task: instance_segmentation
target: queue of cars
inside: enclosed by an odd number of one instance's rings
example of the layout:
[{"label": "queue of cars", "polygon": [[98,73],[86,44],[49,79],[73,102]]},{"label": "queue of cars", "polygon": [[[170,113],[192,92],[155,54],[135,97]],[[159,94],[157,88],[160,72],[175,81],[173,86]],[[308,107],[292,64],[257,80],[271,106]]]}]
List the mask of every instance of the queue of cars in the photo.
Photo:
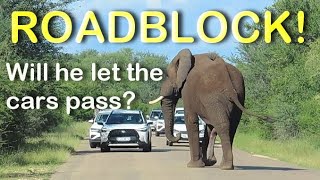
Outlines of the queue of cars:
[{"label": "queue of cars", "polygon": [[[91,148],[101,147],[101,152],[108,152],[112,148],[139,148],[146,152],[150,152],[152,149],[152,143],[151,141],[152,131],[155,131],[155,135],[158,136],[161,134],[164,134],[165,122],[164,124],[163,114],[161,110],[155,110],[151,111],[150,115],[145,119],[141,111],[137,110],[102,110],[97,113],[94,119],[89,121],[89,122],[93,123],[90,129],[89,136],[89,143]],[[188,142],[188,136],[185,123],[184,114],[184,108],[176,108],[174,124],[174,133],[175,137],[179,132],[181,134],[181,138],[178,143],[183,142]],[[199,132],[200,142],[204,136],[205,123],[199,117]],[[172,147],[173,143],[167,140],[167,145]]]}]

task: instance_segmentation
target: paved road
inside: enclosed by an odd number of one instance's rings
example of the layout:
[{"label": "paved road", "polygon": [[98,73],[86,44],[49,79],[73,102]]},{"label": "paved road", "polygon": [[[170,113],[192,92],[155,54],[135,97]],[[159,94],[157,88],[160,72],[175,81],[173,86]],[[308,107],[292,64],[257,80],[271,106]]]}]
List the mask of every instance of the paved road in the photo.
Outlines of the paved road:
[{"label": "paved road", "polygon": [[[223,179],[251,180],[320,180],[320,171],[308,170],[290,165],[286,163],[266,158],[257,157],[242,151],[234,150],[235,164],[235,171],[223,171],[218,168],[218,165],[211,167],[196,169],[187,168],[186,165],[189,159],[189,151],[188,144],[181,144],[171,147],[165,146],[165,137],[153,137],[153,151],[149,153],[145,153],[135,149],[112,149],[112,152],[102,153],[97,149],[89,149],[87,141],[83,141],[75,154],[70,158],[68,162],[61,166],[52,177],[53,180],[62,180],[67,179],[82,180],[97,179],[120,180],[163,180],[167,179],[182,180],[191,179],[189,180],[204,179],[214,179],[218,178]],[[221,159],[221,148],[217,147],[216,153],[219,163]]]}]

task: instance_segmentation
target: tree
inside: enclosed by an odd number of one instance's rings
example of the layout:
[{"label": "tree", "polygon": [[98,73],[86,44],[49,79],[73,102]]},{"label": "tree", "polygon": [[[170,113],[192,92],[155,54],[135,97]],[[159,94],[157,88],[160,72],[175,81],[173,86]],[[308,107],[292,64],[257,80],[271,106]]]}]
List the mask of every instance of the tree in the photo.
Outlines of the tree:
[{"label": "tree", "polygon": [[[251,126],[256,127],[263,137],[284,139],[315,132],[315,128],[319,128],[319,121],[313,120],[319,112],[319,103],[316,103],[314,99],[319,93],[318,63],[316,63],[319,55],[319,42],[318,44],[320,22],[318,20],[320,17],[320,6],[317,0],[304,1],[296,0],[291,1],[283,0],[278,0],[275,4],[268,8],[276,18],[285,11],[291,12],[291,17],[285,21],[284,26],[293,39],[293,43],[289,44],[285,44],[278,34],[273,34],[273,43],[267,44],[261,39],[254,43],[240,45],[238,54],[231,59],[241,70],[245,76],[247,107],[261,113],[270,114],[277,118],[276,122],[272,124],[258,123],[250,118],[246,118],[243,122],[246,126]],[[303,35],[306,43],[302,44],[297,43],[297,38],[302,35],[298,32],[297,11],[305,11],[306,19]],[[249,24],[247,33],[257,28],[263,30],[262,24],[257,25],[253,24]],[[309,109],[312,105],[312,110],[307,110],[307,106]]]},{"label": "tree", "polygon": [[[53,9],[62,9],[71,2],[71,0],[65,1],[60,0],[56,1],[45,0],[31,1],[7,0],[9,1],[0,1],[0,16],[1,20],[0,25],[0,63],[3,64],[9,63],[11,64],[18,63],[22,64],[27,63],[42,63],[47,62],[51,68],[49,70],[49,74],[53,73],[52,64],[59,59],[60,61],[64,60],[66,55],[62,53],[59,48],[48,42],[44,39],[40,32],[40,26],[38,23],[33,30],[39,39],[38,43],[33,44],[24,33],[19,33],[19,42],[16,44],[11,43],[11,35],[6,32],[11,32],[10,26],[7,25],[11,23],[11,14],[13,11],[24,10],[35,12],[39,20],[40,18],[41,20],[46,13]],[[65,119],[59,111],[51,111],[44,108],[37,110],[11,110],[6,107],[5,103],[1,103],[0,108],[0,146],[2,142],[2,147],[13,148],[17,148],[28,137],[38,135],[44,131],[48,131],[53,127],[57,125],[61,120]],[[55,96],[59,97],[58,91],[60,84],[51,79],[47,82],[33,82],[29,81],[21,82],[17,80],[12,82],[7,79],[7,77],[5,66],[0,66],[0,80],[1,84],[0,88],[1,92],[0,97],[1,102],[4,102],[11,96],[16,96],[20,98],[24,96],[29,96],[33,97],[40,96]],[[55,25],[50,25],[51,33],[58,35],[62,32],[62,28]],[[20,22],[25,24],[28,20],[25,18],[21,18]]]}]

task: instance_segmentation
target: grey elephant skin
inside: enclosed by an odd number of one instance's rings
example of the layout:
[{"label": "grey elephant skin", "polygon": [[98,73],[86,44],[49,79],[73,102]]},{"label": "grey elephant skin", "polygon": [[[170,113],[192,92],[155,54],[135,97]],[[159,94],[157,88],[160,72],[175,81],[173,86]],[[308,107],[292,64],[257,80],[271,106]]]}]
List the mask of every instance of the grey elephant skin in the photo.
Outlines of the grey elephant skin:
[{"label": "grey elephant skin", "polygon": [[[174,113],[177,102],[182,97],[185,110],[185,118],[189,141],[191,159],[187,166],[190,167],[198,167],[211,166],[216,163],[216,159],[214,155],[214,141],[217,134],[220,138],[223,152],[223,156],[220,168],[226,170],[234,169],[233,160],[232,145],[237,128],[243,112],[253,115],[265,120],[269,120],[269,118],[255,114],[244,108],[245,92],[244,80],[240,71],[232,65],[227,63],[220,57],[216,54],[204,54],[194,55],[187,49],[181,50],[167,67],[167,77],[162,84],[160,92],[161,97],[156,100],[161,100],[161,107],[164,114],[165,124],[165,131],[167,139],[172,142],[177,142],[180,138],[179,133],[176,137],[173,135]],[[204,140],[200,148],[199,137],[199,131],[198,116],[200,116],[207,124]]]}]

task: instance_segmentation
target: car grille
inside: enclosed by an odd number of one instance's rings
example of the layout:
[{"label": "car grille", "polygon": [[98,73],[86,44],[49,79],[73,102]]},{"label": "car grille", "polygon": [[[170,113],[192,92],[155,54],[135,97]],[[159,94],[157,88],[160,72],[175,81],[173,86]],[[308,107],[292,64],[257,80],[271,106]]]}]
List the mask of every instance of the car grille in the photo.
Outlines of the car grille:
[{"label": "car grille", "polygon": [[125,143],[136,143],[138,141],[139,137],[139,135],[136,130],[130,129],[116,129],[118,130],[113,130],[109,133],[108,138],[111,143],[120,143],[115,139],[118,137],[130,137],[131,140],[128,142]]}]

